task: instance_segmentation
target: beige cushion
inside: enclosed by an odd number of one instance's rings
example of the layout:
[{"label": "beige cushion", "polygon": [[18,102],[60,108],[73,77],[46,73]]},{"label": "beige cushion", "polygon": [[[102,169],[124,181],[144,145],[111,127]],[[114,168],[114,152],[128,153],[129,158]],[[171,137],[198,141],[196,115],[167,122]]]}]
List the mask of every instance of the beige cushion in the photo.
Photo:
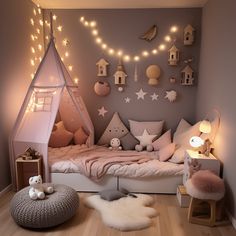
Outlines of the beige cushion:
[{"label": "beige cushion", "polygon": [[111,139],[114,138],[119,138],[119,139],[126,135],[129,131],[128,130],[121,120],[118,113],[116,112],[115,112],[110,122],[102,135],[99,140],[97,144],[100,145],[108,144],[109,145]]},{"label": "beige cushion", "polygon": [[167,145],[166,146],[161,148],[159,151],[159,160],[162,161],[166,161],[171,158],[171,157],[173,154],[175,150],[175,144],[173,143],[171,143]]},{"label": "beige cushion", "polygon": [[154,149],[155,150],[159,150],[164,147],[170,144],[171,144],[171,130],[169,130],[166,132],[160,137],[158,139],[152,143],[152,145]]},{"label": "beige cushion", "polygon": [[148,121],[142,122],[130,120],[129,119],[130,131],[134,136],[141,136],[143,133],[145,129],[146,129],[149,134],[152,135],[156,135],[158,139],[160,136],[162,132],[164,121]]},{"label": "beige cushion", "polygon": [[186,120],[182,119],[181,119],[178,125],[174,134],[173,139],[177,138],[175,137],[182,133],[186,131],[187,129],[191,127],[191,123],[190,125]]},{"label": "beige cushion", "polygon": [[77,144],[82,145],[80,144],[85,144],[87,140],[88,136],[82,127],[80,127],[74,134],[74,143]]},{"label": "beige cushion", "polygon": [[184,147],[179,147],[179,148],[175,150],[174,154],[172,156],[169,160],[169,162],[175,163],[178,164],[185,162],[184,161],[186,148]]}]

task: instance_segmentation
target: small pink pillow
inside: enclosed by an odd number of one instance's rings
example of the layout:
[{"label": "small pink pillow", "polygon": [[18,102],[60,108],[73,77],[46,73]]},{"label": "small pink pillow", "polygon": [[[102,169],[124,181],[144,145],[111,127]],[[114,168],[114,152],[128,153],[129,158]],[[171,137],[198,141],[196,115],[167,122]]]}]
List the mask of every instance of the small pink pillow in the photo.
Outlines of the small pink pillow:
[{"label": "small pink pillow", "polygon": [[175,151],[175,144],[173,143],[172,143],[168,144],[168,145],[164,147],[159,150],[159,160],[163,162],[166,161],[171,158],[171,157]]},{"label": "small pink pillow", "polygon": [[81,145],[86,143],[86,142],[88,138],[88,136],[82,127],[80,127],[74,134],[74,143],[77,144]]},{"label": "small pink pillow", "polygon": [[52,131],[49,141],[49,146],[55,148],[64,147],[68,145],[71,141],[73,137],[73,133],[70,132],[66,130],[63,124],[59,122],[60,124],[57,123],[56,126],[56,130],[54,131]]},{"label": "small pink pillow", "polygon": [[171,143],[171,130],[169,130],[162,135],[162,136],[152,143],[152,145],[155,151],[158,150],[159,150],[164,147]]}]

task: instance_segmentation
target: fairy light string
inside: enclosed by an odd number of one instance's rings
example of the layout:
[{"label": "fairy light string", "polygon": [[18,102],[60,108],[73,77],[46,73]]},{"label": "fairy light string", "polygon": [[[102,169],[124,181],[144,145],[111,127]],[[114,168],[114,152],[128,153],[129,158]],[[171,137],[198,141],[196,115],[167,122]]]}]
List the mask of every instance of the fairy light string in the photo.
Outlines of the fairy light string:
[{"label": "fairy light string", "polygon": [[84,26],[85,27],[89,29],[91,33],[94,38],[95,43],[100,46],[101,49],[107,52],[108,55],[113,56],[117,56],[117,57],[122,59],[127,62],[132,61],[137,62],[148,57],[152,55],[156,55],[161,51],[163,51],[167,49],[167,45],[174,41],[175,41],[175,39],[174,34],[178,31],[178,27],[174,25],[174,26],[170,27],[169,32],[169,34],[168,34],[164,37],[163,42],[158,45],[150,50],[145,49],[143,50],[138,54],[133,55],[129,53],[127,53],[120,49],[116,49],[116,48],[108,44],[100,34],[99,36],[99,32],[98,28],[97,23],[96,21],[87,21],[83,15],[80,19],[80,21]]}]

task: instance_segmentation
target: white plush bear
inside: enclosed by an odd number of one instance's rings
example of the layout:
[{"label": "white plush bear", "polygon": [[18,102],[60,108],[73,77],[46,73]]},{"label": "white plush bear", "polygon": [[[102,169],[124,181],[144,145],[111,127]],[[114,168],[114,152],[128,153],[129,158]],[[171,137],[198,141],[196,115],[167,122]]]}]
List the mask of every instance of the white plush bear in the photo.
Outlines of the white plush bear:
[{"label": "white plush bear", "polygon": [[45,192],[48,193],[52,193],[53,191],[53,187],[51,186],[44,186],[42,183],[42,179],[41,175],[37,175],[39,176],[34,176],[29,179],[29,183],[31,187],[29,191],[29,194],[30,198],[34,200],[39,199],[44,199],[45,197]]},{"label": "white plush bear", "polygon": [[110,147],[108,148],[111,150],[120,150],[123,148],[120,146],[121,142],[120,144],[120,139],[116,138],[112,138],[114,139],[111,139],[110,143]]}]

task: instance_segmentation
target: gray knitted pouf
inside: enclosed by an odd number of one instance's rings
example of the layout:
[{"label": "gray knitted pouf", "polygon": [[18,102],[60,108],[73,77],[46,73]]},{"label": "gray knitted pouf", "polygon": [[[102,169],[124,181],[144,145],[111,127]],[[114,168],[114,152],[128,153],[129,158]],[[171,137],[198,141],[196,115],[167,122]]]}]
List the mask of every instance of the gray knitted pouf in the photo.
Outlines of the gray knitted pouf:
[{"label": "gray knitted pouf", "polygon": [[79,199],[78,195],[76,191],[70,187],[64,185],[54,184],[54,193],[46,195],[46,198],[42,200],[31,200],[29,196],[29,186],[16,193],[11,201],[10,207],[10,211],[12,216],[16,223],[24,227],[37,229],[42,228],[46,228],[55,226],[64,222],[71,218],[76,212],[79,205]]}]

